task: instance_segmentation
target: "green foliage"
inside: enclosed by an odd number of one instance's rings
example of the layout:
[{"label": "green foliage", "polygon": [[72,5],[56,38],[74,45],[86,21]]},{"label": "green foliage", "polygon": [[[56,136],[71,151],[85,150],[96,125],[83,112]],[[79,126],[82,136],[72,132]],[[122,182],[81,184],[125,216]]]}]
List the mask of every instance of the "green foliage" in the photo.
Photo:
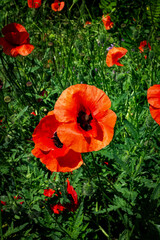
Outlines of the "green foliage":
[{"label": "green foliage", "polygon": [[147,12],[149,20],[153,22],[158,24],[160,21],[160,4],[159,0],[155,0],[153,1],[149,1],[147,8]]}]

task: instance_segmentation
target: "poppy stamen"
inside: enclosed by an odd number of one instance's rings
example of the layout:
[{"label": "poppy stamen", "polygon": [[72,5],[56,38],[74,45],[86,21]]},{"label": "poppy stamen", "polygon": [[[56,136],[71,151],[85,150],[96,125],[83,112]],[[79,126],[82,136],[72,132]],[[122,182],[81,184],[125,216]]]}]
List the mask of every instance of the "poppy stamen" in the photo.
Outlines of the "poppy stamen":
[{"label": "poppy stamen", "polygon": [[53,141],[54,143],[57,148],[62,148],[63,146],[63,144],[60,140],[57,134],[57,133],[56,131],[51,139],[53,139]]},{"label": "poppy stamen", "polygon": [[92,129],[92,126],[90,124],[92,120],[93,119],[91,114],[89,115],[82,111],[80,111],[77,118],[77,123],[79,123],[81,128],[86,131],[88,131]]}]

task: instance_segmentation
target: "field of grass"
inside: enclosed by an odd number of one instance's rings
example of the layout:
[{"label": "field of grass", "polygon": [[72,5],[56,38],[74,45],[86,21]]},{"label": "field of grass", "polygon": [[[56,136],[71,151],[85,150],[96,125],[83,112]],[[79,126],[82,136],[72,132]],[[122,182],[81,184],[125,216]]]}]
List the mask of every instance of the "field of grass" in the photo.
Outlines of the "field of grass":
[{"label": "field of grass", "polygon": [[[55,2],[50,0],[34,1],[39,4],[38,8],[30,8],[26,0],[0,0],[0,7],[1,11],[0,18],[0,181],[0,231],[1,239],[24,240],[40,239],[67,240],[73,239],[84,240],[100,239],[119,240],[160,240],[160,46],[160,6],[159,1],[132,1],[104,0],[91,2],[87,1],[66,0],[62,9],[59,4],[56,11],[50,6]],[[102,15],[111,17],[107,28],[102,20]],[[77,131],[69,127],[73,120],[76,121]],[[12,23],[16,23],[21,25],[12,25],[8,31],[3,28]],[[13,28],[23,25],[24,29],[19,32]],[[27,50],[22,49],[17,51],[18,47],[27,44]],[[89,89],[82,94],[83,88]],[[111,106],[107,103],[109,97]],[[156,116],[151,112],[156,110]],[[59,101],[62,96],[63,104]],[[109,113],[114,115],[107,118]],[[122,48],[125,53],[121,55]],[[154,88],[153,93],[148,92]],[[73,91],[78,88],[77,93]]]}]

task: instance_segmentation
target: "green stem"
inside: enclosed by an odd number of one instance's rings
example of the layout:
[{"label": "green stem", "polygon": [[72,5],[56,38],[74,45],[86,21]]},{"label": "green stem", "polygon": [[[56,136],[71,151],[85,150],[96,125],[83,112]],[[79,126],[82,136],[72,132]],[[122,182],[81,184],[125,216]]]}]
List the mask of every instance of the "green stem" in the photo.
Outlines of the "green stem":
[{"label": "green stem", "polygon": [[2,205],[0,201],[0,232],[1,240],[3,240],[3,236],[2,227],[2,214],[1,213]]},{"label": "green stem", "polygon": [[104,193],[104,188],[102,184],[100,179],[99,172],[98,173],[97,168],[94,156],[92,152],[91,153],[92,157],[95,168],[97,175],[99,183],[99,184],[102,188],[102,193],[104,208],[105,206],[108,221],[108,225],[109,235],[107,234],[106,233],[99,224],[99,227],[104,234],[104,235],[108,237],[109,240],[111,239],[110,237],[111,235],[110,230],[111,228],[110,223],[110,219],[109,214],[107,208],[106,202],[104,198],[105,195],[105,197],[107,196],[107,199],[113,203],[113,201]]}]

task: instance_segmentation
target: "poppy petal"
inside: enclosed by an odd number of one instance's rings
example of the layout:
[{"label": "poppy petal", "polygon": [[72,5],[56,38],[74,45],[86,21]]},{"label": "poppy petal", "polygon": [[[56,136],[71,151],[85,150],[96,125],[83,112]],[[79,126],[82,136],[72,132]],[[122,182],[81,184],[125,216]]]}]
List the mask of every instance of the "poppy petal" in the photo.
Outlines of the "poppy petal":
[{"label": "poppy petal", "polygon": [[51,189],[44,189],[44,194],[43,192],[44,196],[51,197],[52,197],[52,196],[55,192],[55,190]]},{"label": "poppy petal", "polygon": [[11,53],[12,56],[18,55],[18,54],[23,56],[27,56],[28,55],[33,51],[34,47],[33,45],[29,44],[23,44],[25,45],[18,46],[14,48],[12,48]]},{"label": "poppy petal", "polygon": [[51,4],[51,6],[52,10],[56,11],[60,11],[64,8],[65,4],[65,2],[62,2],[55,0],[54,3]]},{"label": "poppy petal", "polygon": [[10,32],[27,32],[25,28],[20,24],[16,23],[11,23],[7,25],[2,29],[2,34],[5,35]]},{"label": "poppy petal", "polygon": [[0,45],[4,46],[3,47],[3,52],[8,55],[11,56],[15,57],[20,54],[17,53],[19,52],[14,52],[14,54],[11,53],[12,49],[13,49],[13,45],[9,44],[5,39],[6,38],[0,38]]},{"label": "poppy petal", "polygon": [[29,36],[28,32],[10,32],[6,34],[5,35],[5,40],[11,44],[16,45],[21,45],[27,43]]},{"label": "poppy petal", "polygon": [[[111,102],[109,98],[102,90],[98,89],[94,86],[92,86],[85,84],[77,84],[75,85],[70,87],[64,90],[60,96],[55,104],[54,112],[56,116],[56,117],[60,122],[63,118],[63,122],[70,122],[76,120],[78,113],[82,106],[85,106],[86,110],[90,109],[88,113],[90,113],[91,110],[94,117],[100,117],[101,114],[102,116],[104,112],[111,107]],[[49,115],[53,113],[49,112]],[[61,109],[61,111],[58,110]]]},{"label": "poppy petal", "polygon": [[108,67],[110,67],[114,65],[115,64],[119,66],[123,66],[120,62],[119,64],[119,59],[123,57],[127,52],[127,49],[123,48],[124,47],[120,47],[118,48],[114,47],[108,51],[106,59],[106,63]]},{"label": "poppy petal", "polygon": [[69,179],[67,179],[67,193],[71,195],[73,199],[75,204],[78,204],[78,196],[76,192],[73,187],[73,186],[70,185]]},{"label": "poppy petal", "polygon": [[55,158],[54,151],[52,151],[52,150],[45,154],[45,152],[42,152],[39,148],[35,147],[32,151],[32,154],[38,158],[40,158],[40,161],[44,164],[45,164],[48,169],[53,172],[69,172],[74,170],[78,168],[83,164],[83,160],[82,159],[81,154],[75,152],[71,150],[69,150],[67,154],[64,156],[59,157]]},{"label": "poppy petal", "polygon": [[65,145],[64,145],[59,148],[55,145],[54,139],[54,135],[57,130],[57,128],[59,125],[59,124],[55,118],[55,116],[53,115],[51,116],[47,116],[41,119],[40,123],[36,127],[32,136],[34,142],[37,148],[41,149],[41,150],[46,152],[51,150],[54,151],[54,157],[64,156],[69,150]]},{"label": "poppy petal", "polygon": [[72,187],[74,186],[71,186],[69,181],[67,178],[67,188],[68,198],[70,199],[70,203],[65,204],[65,206],[68,210],[73,212],[76,211],[79,205],[78,200],[78,196],[74,188]]},{"label": "poppy petal", "polygon": [[55,145],[53,139],[54,134],[57,129],[58,125],[58,122],[56,120],[54,115],[50,116],[47,116],[41,119],[40,123],[37,126],[34,131],[32,136],[33,138],[33,140],[37,147],[38,147],[44,151],[47,151],[55,149]]},{"label": "poppy petal", "polygon": [[155,108],[160,108],[160,85],[157,84],[152,86],[148,89],[147,94],[148,103],[154,107]]},{"label": "poppy petal", "polygon": [[[113,137],[114,131],[110,126],[103,126],[103,120],[101,124],[99,121],[99,126],[100,126],[97,132],[99,133],[98,137],[92,138],[94,137],[88,136],[88,137],[82,134],[82,133],[78,128],[77,124],[73,123],[72,123],[61,125],[58,127],[57,132],[61,140],[67,147],[72,149],[77,152],[81,153],[86,152],[97,151],[103,148],[107,145],[109,144]],[[113,123],[115,123],[115,116],[114,114],[114,119]]]},{"label": "poppy petal", "polygon": [[41,0],[28,0],[28,7],[31,8],[39,8],[41,5]]},{"label": "poppy petal", "polygon": [[149,107],[152,118],[160,125],[160,108],[155,108],[151,106]]},{"label": "poppy petal", "polygon": [[102,19],[102,20],[107,31],[108,30],[109,30],[113,27],[114,23],[110,21],[112,20],[111,19],[109,15],[105,16],[103,14]]},{"label": "poppy petal", "polygon": [[65,210],[65,208],[62,204],[58,203],[60,204],[52,205],[51,206],[52,211],[56,214],[61,214],[59,213]]}]

